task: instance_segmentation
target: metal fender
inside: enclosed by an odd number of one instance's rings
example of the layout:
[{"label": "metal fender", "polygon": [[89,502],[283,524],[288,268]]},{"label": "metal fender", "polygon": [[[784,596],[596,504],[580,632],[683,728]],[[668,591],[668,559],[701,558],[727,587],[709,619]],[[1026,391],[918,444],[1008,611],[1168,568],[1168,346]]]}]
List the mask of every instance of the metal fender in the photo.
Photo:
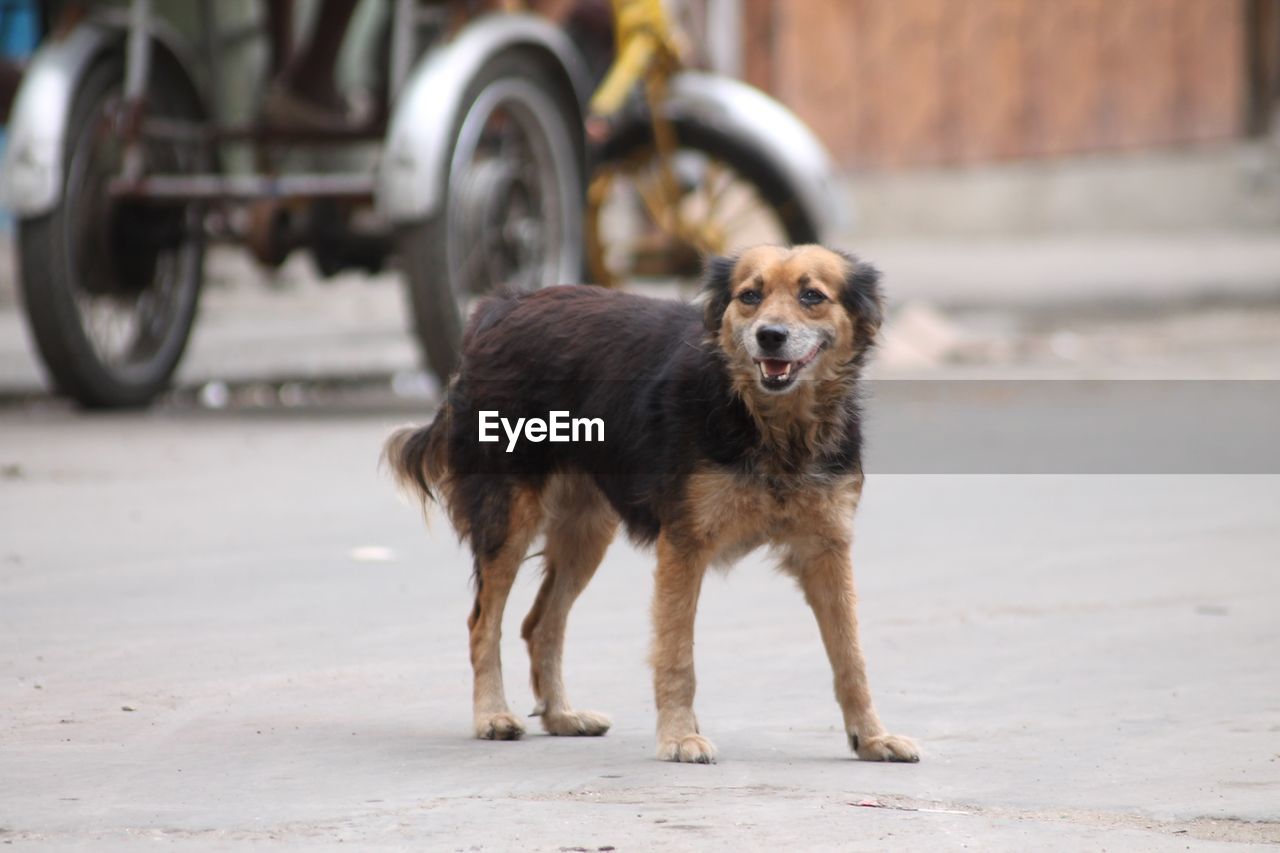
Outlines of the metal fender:
[{"label": "metal fender", "polygon": [[798,117],[780,103],[759,90],[732,78],[696,71],[686,71],[673,76],[663,111],[669,119],[702,123],[730,135],[751,146],[776,165],[789,182],[798,199],[808,212],[822,240],[829,240],[852,225],[852,214],[847,203],[838,190],[831,159],[822,143]]},{"label": "metal fender", "polygon": [[585,62],[567,36],[543,18],[525,14],[496,14],[473,21],[453,40],[429,52],[407,79],[391,121],[378,172],[376,190],[378,209],[392,222],[416,221],[436,213],[443,201],[455,127],[466,89],[488,61],[507,49],[528,48],[541,52],[559,69],[576,96],[580,111],[590,96],[592,84]]},{"label": "metal fender", "polygon": [[[123,50],[127,31],[126,19],[119,16],[104,16],[78,26],[64,39],[47,41],[36,53],[25,73],[7,126],[8,140],[0,170],[0,205],[19,217],[38,216],[49,212],[57,205],[63,190],[63,162],[66,131],[75,94],[88,70],[99,57],[110,50]],[[193,64],[179,38],[159,22],[153,22],[152,34],[156,44],[185,70],[196,91],[203,95]]]}]

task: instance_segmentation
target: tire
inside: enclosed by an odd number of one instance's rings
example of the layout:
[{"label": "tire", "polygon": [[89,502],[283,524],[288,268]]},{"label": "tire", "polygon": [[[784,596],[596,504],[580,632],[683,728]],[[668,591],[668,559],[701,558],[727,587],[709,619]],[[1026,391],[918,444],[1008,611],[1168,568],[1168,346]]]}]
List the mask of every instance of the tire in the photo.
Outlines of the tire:
[{"label": "tire", "polygon": [[[757,197],[762,214],[773,217],[778,234],[760,242],[783,241],[790,244],[819,242],[819,228],[811,213],[805,209],[784,173],[767,157],[735,137],[697,119],[682,119],[671,122],[676,142],[675,160],[690,159],[725,167],[738,182]],[[627,256],[627,248],[618,246],[618,228],[611,234],[603,221],[608,188],[601,183],[621,175],[634,177],[658,167],[652,124],[647,120],[630,122],[617,130],[595,153],[585,226],[589,275],[595,283],[611,286],[631,277],[626,273],[636,265],[609,265],[610,257]],[[687,279],[697,276],[703,254],[731,251],[734,235],[728,235],[729,246],[686,245],[685,262],[673,262],[665,277]],[[647,211],[645,217],[648,228],[661,229]],[[687,180],[695,184],[699,179],[696,174]],[[688,264],[690,253],[695,264]]]},{"label": "tire", "polygon": [[[203,267],[202,206],[191,204],[147,208],[109,199],[106,190],[119,140],[102,119],[108,104],[121,96],[124,76],[123,57],[113,53],[95,62],[77,87],[67,128],[62,197],[49,214],[21,219],[17,225],[20,290],[31,335],[56,390],[91,409],[145,406],[166,388],[186,346],[196,311]],[[157,50],[148,93],[148,114],[195,120],[204,118],[200,100],[180,69]],[[144,147],[147,164],[167,172],[207,170],[210,156],[151,142]],[[104,313],[117,334],[120,352],[108,352],[101,319]]]},{"label": "tire", "polygon": [[[450,165],[440,212],[400,231],[398,252],[405,272],[415,329],[427,364],[444,386],[456,366],[469,301],[494,290],[524,290],[581,280],[582,256],[583,141],[578,108],[572,92],[537,53],[517,49],[495,56],[477,75],[465,93],[451,129]],[[485,155],[483,146],[493,141],[480,132],[496,123],[508,132],[514,127],[526,137],[522,157]],[[535,233],[531,224],[537,219],[550,233]]]}]

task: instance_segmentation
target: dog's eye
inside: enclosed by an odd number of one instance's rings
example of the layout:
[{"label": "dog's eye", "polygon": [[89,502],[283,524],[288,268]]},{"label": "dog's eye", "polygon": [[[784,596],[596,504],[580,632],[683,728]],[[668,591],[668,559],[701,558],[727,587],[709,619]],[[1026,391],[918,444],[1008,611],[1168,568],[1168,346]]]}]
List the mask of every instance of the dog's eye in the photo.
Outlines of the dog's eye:
[{"label": "dog's eye", "polygon": [[743,304],[750,305],[757,305],[761,303],[762,299],[761,293],[756,290],[744,290],[739,294],[738,298]]},{"label": "dog's eye", "polygon": [[808,306],[819,304],[827,299],[825,294],[815,289],[806,289],[800,296],[801,303]]}]

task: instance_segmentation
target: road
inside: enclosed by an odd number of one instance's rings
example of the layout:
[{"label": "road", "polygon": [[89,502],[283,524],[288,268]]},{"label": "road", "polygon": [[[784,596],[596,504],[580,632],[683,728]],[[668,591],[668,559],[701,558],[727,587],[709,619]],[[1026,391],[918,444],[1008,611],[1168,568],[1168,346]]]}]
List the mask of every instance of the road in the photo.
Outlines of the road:
[{"label": "road", "polygon": [[[646,661],[651,557],[617,542],[570,620],[568,690],[581,706],[610,713],[616,725],[604,739],[576,740],[533,735],[515,744],[471,740],[465,622],[470,603],[468,560],[439,516],[428,530],[375,467],[380,441],[391,426],[416,417],[411,403],[215,411],[170,406],[148,414],[85,416],[51,405],[0,408],[0,841],[20,849],[256,848],[465,850],[1040,849],[1240,850],[1280,842],[1280,572],[1280,476],[872,474],[858,521],[855,551],[865,643],[880,712],[892,730],[916,737],[926,752],[918,766],[862,764],[848,755],[816,627],[798,592],[758,554],[706,584],[698,624],[699,718],[722,755],[716,766],[669,765],[653,759],[654,714]],[[518,711],[533,707],[517,625],[537,586],[531,561],[515,590],[504,641],[508,693]]]}]

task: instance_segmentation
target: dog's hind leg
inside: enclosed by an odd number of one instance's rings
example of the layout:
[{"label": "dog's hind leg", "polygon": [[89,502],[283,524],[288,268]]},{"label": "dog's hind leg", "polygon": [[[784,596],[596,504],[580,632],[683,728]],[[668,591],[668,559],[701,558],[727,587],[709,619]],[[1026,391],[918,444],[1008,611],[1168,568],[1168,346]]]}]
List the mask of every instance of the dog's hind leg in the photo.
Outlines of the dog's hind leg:
[{"label": "dog's hind leg", "polygon": [[612,723],[607,716],[595,712],[574,710],[567,697],[562,676],[562,656],[567,619],[570,608],[592,578],[616,532],[619,520],[596,487],[580,475],[561,475],[548,488],[543,499],[547,514],[545,560],[545,577],[534,604],[523,624],[522,635],[528,646],[531,664],[531,680],[544,730],[553,735],[603,735]]},{"label": "dog's hind leg", "polygon": [[[473,610],[468,620],[474,681],[473,705],[476,736],[481,739],[514,740],[524,735],[524,726],[509,709],[504,692],[500,655],[501,624],[506,602],[513,582],[530,545],[539,531],[542,514],[541,502],[536,489],[513,489],[506,507],[506,534],[495,537],[498,542],[476,547],[478,530],[473,522],[472,535],[477,564],[477,592]],[[490,525],[503,519],[488,519]]]}]

